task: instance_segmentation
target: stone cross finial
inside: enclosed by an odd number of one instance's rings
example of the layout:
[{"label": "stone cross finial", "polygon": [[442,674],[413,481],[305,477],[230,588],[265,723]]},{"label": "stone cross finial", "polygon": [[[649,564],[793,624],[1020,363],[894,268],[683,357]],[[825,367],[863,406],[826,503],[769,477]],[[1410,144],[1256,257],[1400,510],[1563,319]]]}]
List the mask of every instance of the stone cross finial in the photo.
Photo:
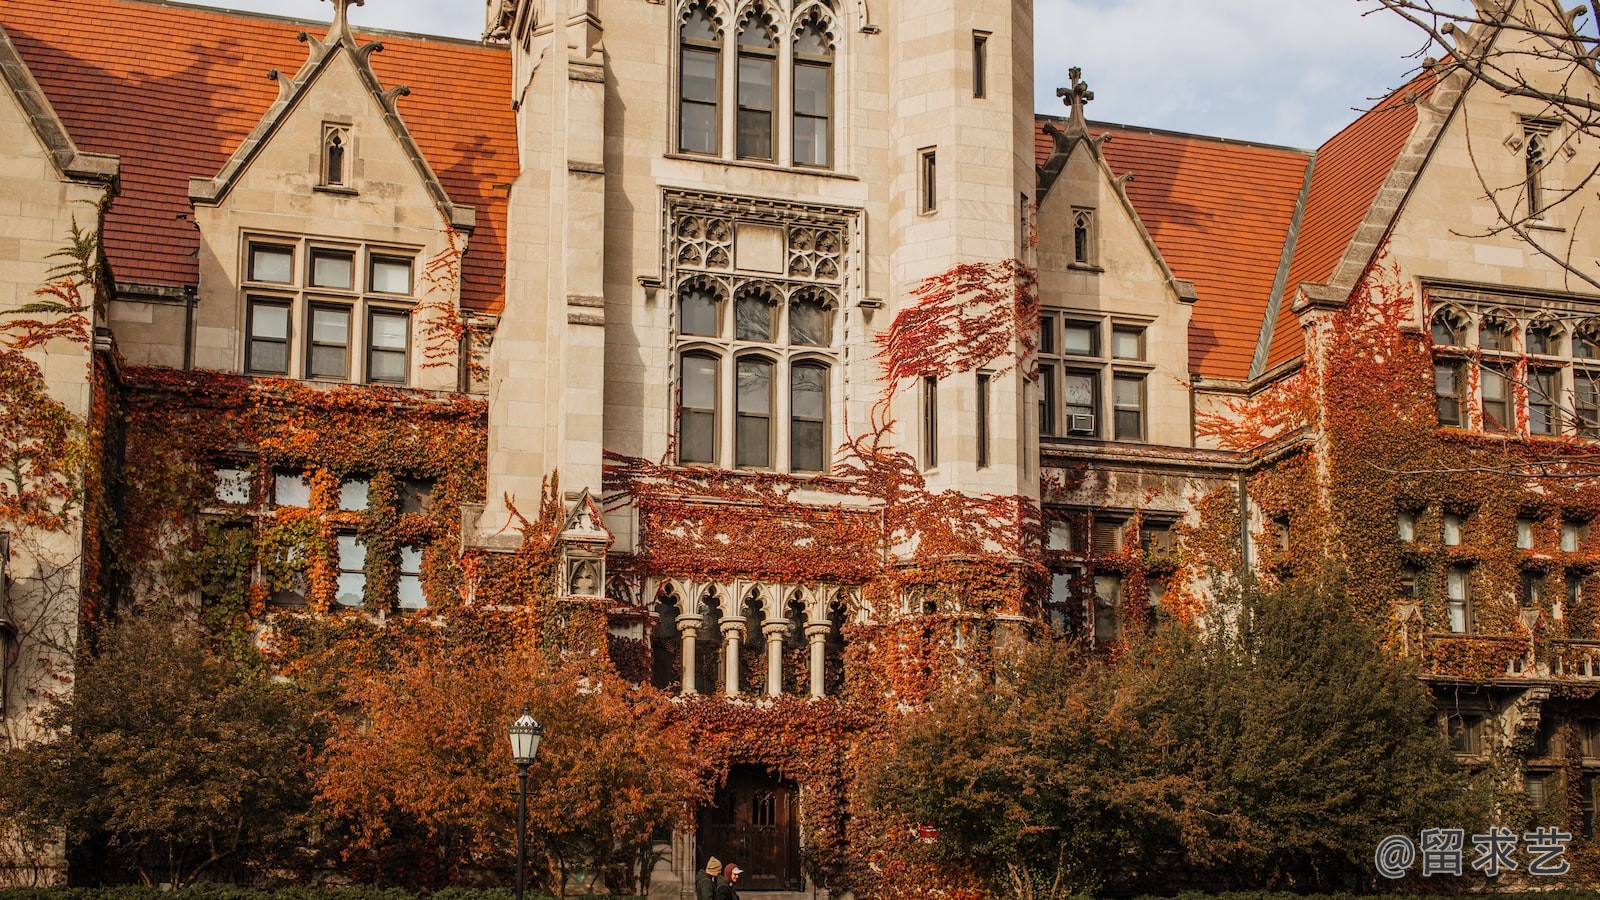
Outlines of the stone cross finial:
[{"label": "stone cross finial", "polygon": [[1094,94],[1081,78],[1082,72],[1081,67],[1071,67],[1069,71],[1070,87],[1057,88],[1056,95],[1072,110],[1073,118],[1079,120],[1084,119],[1084,106],[1094,99]]},{"label": "stone cross finial", "polygon": [[329,41],[349,35],[348,14],[348,9],[351,5],[363,7],[365,0],[331,0],[334,6],[334,17],[330,28],[328,37]]}]

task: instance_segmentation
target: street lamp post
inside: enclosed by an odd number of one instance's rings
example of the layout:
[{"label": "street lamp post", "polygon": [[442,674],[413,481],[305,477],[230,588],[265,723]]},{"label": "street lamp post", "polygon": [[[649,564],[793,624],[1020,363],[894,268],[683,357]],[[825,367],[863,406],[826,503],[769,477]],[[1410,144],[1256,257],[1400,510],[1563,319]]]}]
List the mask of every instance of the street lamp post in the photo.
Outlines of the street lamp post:
[{"label": "street lamp post", "polygon": [[509,736],[512,747],[513,760],[518,769],[517,865],[515,900],[523,900],[525,885],[527,783],[529,766],[533,763],[543,732],[542,726],[532,718],[528,706],[524,704],[520,717],[509,726]]}]

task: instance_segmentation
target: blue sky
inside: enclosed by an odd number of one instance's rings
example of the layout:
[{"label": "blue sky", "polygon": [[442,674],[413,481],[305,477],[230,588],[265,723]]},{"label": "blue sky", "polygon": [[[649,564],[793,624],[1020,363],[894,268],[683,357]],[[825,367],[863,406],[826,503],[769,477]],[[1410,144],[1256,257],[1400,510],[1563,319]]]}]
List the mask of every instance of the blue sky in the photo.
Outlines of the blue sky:
[{"label": "blue sky", "polygon": [[[1080,66],[1097,99],[1089,106],[1090,117],[1102,120],[1301,147],[1315,147],[1354,118],[1357,111],[1402,82],[1417,63],[1407,56],[1422,47],[1421,34],[1370,0],[1036,0],[1036,110],[1053,113],[1063,110],[1053,94],[1073,65]],[[475,38],[482,32],[483,0],[374,0],[350,14],[357,25]],[[324,0],[202,0],[209,5],[327,21],[333,8]]]}]

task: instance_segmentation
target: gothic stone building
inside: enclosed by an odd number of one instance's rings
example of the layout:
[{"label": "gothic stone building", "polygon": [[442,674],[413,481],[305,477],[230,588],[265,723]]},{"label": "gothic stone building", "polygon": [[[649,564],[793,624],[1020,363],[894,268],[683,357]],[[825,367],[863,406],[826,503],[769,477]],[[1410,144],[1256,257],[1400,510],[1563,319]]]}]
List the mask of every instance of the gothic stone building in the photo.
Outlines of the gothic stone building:
[{"label": "gothic stone building", "polygon": [[[781,702],[833,722],[850,704],[909,705],[986,648],[1054,628],[1112,648],[1159,616],[1203,617],[1222,587],[1248,573],[1271,582],[1341,566],[1354,614],[1389,623],[1397,651],[1421,657],[1455,748],[1470,763],[1506,747],[1522,758],[1530,802],[1588,828],[1600,769],[1600,596],[1590,524],[1600,505],[1589,452],[1600,421],[1600,290],[1560,265],[1600,256],[1581,186],[1600,150],[1551,107],[1496,91],[1454,64],[1433,65],[1313,152],[1087,121],[1088,87],[1072,72],[1060,117],[1034,114],[1031,5],[1025,0],[489,0],[482,43],[352,29],[338,0],[329,26],[141,0],[6,0],[0,22],[0,307],[18,308],[54,284],[68,325],[9,351],[8,403],[40,391],[85,424],[82,482],[66,493],[21,476],[1,511],[8,544],[0,713],[8,740],[30,736],[39,708],[67,685],[78,624],[163,590],[146,563],[179,533],[315,540],[262,567],[239,612],[263,640],[294,619],[354,616],[377,624],[497,600],[463,560],[507,552],[553,474],[566,509],[558,603],[596,615],[619,671],[741,716],[753,735]],[[843,838],[821,799],[818,762],[737,734],[719,747],[729,764],[694,834],[671,842],[655,890],[674,894],[710,852],[743,857],[752,889],[795,890],[825,880],[816,859]],[[1460,58],[1515,52],[1512,35],[1461,35]],[[180,469],[188,492],[153,487],[153,473]],[[51,268],[78,232],[77,275]],[[1556,84],[1567,74],[1542,63],[1527,76]]]}]

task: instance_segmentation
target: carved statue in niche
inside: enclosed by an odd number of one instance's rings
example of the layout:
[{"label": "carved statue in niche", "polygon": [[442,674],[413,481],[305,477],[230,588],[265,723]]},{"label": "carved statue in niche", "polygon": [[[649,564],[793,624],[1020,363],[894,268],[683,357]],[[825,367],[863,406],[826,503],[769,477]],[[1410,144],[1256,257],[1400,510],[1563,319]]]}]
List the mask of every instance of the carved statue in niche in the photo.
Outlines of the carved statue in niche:
[{"label": "carved statue in niche", "polygon": [[568,590],[569,595],[593,596],[597,594],[599,585],[594,562],[586,560],[575,560],[570,563]]}]

